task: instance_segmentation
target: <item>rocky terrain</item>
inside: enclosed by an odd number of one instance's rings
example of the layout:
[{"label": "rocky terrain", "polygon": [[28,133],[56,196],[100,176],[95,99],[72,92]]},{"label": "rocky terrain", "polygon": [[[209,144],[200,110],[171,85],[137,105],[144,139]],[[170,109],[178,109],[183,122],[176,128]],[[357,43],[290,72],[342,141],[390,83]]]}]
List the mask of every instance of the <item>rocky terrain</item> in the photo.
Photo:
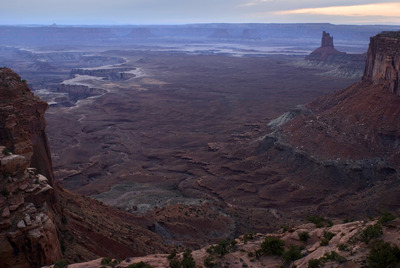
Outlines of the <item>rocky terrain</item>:
[{"label": "rocky terrain", "polygon": [[[182,192],[218,198],[223,201],[224,211],[236,216],[237,230],[245,231],[241,227],[240,215],[246,215],[254,227],[268,214],[276,221],[271,224],[299,224],[306,214],[311,221],[321,217],[310,216],[314,214],[330,215],[346,219],[363,218],[374,215],[385,209],[398,210],[398,171],[399,167],[398,118],[400,103],[396,88],[398,76],[397,58],[399,49],[396,33],[385,33],[372,38],[367,55],[368,60],[364,75],[361,81],[345,89],[317,99],[309,104],[297,108],[270,122],[269,126],[273,131],[262,137],[258,132],[258,141],[254,142],[257,131],[248,131],[253,144],[238,139],[227,143],[217,142],[208,144],[208,161],[200,154],[185,154],[184,157],[194,163],[202,163],[203,167],[209,174],[187,179],[178,186]],[[329,221],[306,225],[290,228],[272,236],[280,238],[284,243],[287,255],[268,257],[265,251],[257,251],[265,245],[266,235],[257,234],[254,241],[245,243],[244,235],[226,248],[232,247],[222,256],[215,255],[215,248],[198,250],[191,253],[198,266],[211,267],[213,262],[219,267],[272,267],[293,264],[299,267],[364,267],[368,264],[372,267],[386,267],[389,262],[396,266],[399,240],[398,233],[399,221],[389,222],[382,219],[378,221],[358,221],[330,226]],[[143,261],[155,267],[167,267],[169,262],[167,255],[154,255],[142,258],[125,260],[118,265],[125,267]],[[99,259],[82,266],[94,267],[104,260]],[[223,164],[215,159],[223,156],[229,160]],[[300,233],[306,233],[311,237],[302,241]],[[245,150],[238,147],[238,141],[247,145]],[[393,257],[383,257],[377,252],[385,252]],[[220,173],[224,169],[224,175],[217,178],[211,175]],[[293,257],[295,246],[299,247],[297,257]],[[376,241],[380,238],[389,243]],[[224,187],[222,181],[231,187]]]},{"label": "rocky terrain", "polygon": [[[111,59],[126,58],[122,68],[141,70],[141,75],[119,79],[105,79],[103,71],[75,75],[90,76],[89,85],[99,85],[107,90],[95,97],[82,99],[70,107],[53,107],[48,116],[57,179],[65,186],[79,193],[91,195],[95,200],[61,188],[55,183],[43,115],[48,105],[32,95],[25,81],[9,69],[1,68],[1,169],[3,173],[1,208],[1,235],[5,238],[1,248],[6,257],[0,265],[22,267],[37,266],[50,263],[60,258],[60,251],[69,263],[108,256],[123,259],[130,256],[156,255],[137,260],[166,265],[166,254],[176,248],[180,251],[187,247],[200,250],[191,253],[196,262],[203,263],[207,256],[204,245],[234,238],[250,231],[266,233],[283,225],[298,226],[275,235],[285,241],[287,252],[292,244],[303,247],[296,265],[307,268],[313,258],[325,266],[360,267],[371,260],[367,256],[375,247],[361,237],[364,231],[377,223],[357,221],[347,225],[332,225],[327,220],[322,228],[300,225],[315,214],[344,219],[365,219],[387,209],[397,212],[399,155],[398,33],[383,33],[371,39],[364,76],[361,81],[347,88],[319,98],[306,105],[298,105],[354,82],[349,79],[322,76],[314,69],[306,70],[293,66],[291,57],[236,57],[136,51],[111,51],[102,55]],[[259,234],[253,243],[245,243],[245,236],[226,246],[234,254],[217,257],[220,245],[212,248],[208,261],[241,265],[279,266],[285,257],[269,257],[265,248],[261,252],[266,236]],[[381,226],[384,240],[397,244],[396,234],[398,226],[397,222]],[[302,241],[297,230],[309,233],[311,241]],[[350,244],[351,252],[338,252],[342,244]],[[129,259],[118,265],[127,266],[133,262]],[[294,109],[276,118],[281,113],[296,105]],[[99,259],[88,265],[97,265],[104,260]],[[176,258],[189,258],[187,253]],[[322,44],[331,45],[330,39]]]},{"label": "rocky terrain", "polygon": [[1,266],[8,267],[27,267],[32,266],[36,267],[42,264],[54,262],[62,256],[58,235],[55,224],[58,210],[56,194],[53,187],[54,183],[50,154],[45,129],[44,113],[48,105],[33,95],[23,80],[16,74],[9,69],[3,67],[0,71],[0,81],[1,99],[0,105],[1,115],[1,163],[0,170],[2,174],[1,184],[2,194],[0,202],[1,210]]},{"label": "rocky terrain", "polygon": [[[47,114],[56,176],[65,187],[82,194],[89,195],[105,203],[130,211],[136,215],[154,215],[154,211],[173,213],[175,225],[163,216],[157,216],[157,222],[167,230],[153,229],[167,239],[188,245],[203,246],[206,240],[198,239],[189,241],[186,235],[186,220],[191,208],[199,210],[199,215],[219,215],[220,220],[228,223],[224,231],[213,232],[206,228],[201,216],[192,220],[191,225],[211,242],[241,234],[250,230],[264,231],[275,230],[283,220],[280,212],[274,207],[267,207],[260,203],[257,194],[257,187],[251,185],[252,180],[264,179],[252,171],[263,164],[259,161],[247,161],[245,157],[253,155],[254,141],[269,130],[268,121],[295,105],[308,102],[320,95],[349,85],[356,80],[315,75],[316,71],[290,66],[293,57],[278,56],[242,58],[216,55],[189,55],[181,53],[141,52],[119,52],[113,56],[125,55],[132,67],[142,70],[142,75],[125,81],[104,81],[95,85],[107,88],[108,92],[98,98],[82,100],[76,106],[68,108],[52,107]],[[172,210],[178,203],[186,207],[181,210]],[[303,76],[312,76],[311,80],[303,80]],[[236,187],[240,188],[241,194],[234,193]],[[231,182],[231,189],[225,186]]]},{"label": "rocky terrain", "polygon": [[[53,263],[63,257],[71,261],[80,261],[107,255],[123,257],[148,254],[156,252],[164,252],[169,248],[164,244],[159,236],[148,230],[154,221],[144,217],[135,217],[130,214],[105,206],[99,202],[74,194],[62,189],[55,183],[45,128],[44,112],[48,107],[47,103],[34,96],[25,82],[18,75],[8,68],[0,68],[0,108],[1,112],[0,123],[0,148],[2,152],[0,156],[1,186],[0,209],[1,213],[0,220],[0,267],[39,267],[45,264]],[[103,242],[93,244],[93,241]]]},{"label": "rocky terrain", "polygon": [[[301,268],[314,267],[340,267],[344,268],[371,267],[394,267],[400,260],[395,255],[400,245],[400,221],[391,214],[386,214],[378,220],[358,221],[333,224],[321,217],[309,218],[314,222],[291,227],[286,226],[278,232],[270,234],[250,233],[229,241],[223,240],[216,244],[192,251],[190,255],[184,252],[178,253],[174,259],[174,254],[157,254],[121,260],[115,260],[111,258],[100,258],[89,262],[72,264],[67,267],[74,268],[96,268],[101,266],[108,267],[169,267],[173,260],[186,260],[185,267],[231,267],[235,268],[248,267],[260,268],[285,267],[297,267]],[[139,266],[140,263],[149,265],[147,266]],[[191,257],[192,261],[186,261]]]}]

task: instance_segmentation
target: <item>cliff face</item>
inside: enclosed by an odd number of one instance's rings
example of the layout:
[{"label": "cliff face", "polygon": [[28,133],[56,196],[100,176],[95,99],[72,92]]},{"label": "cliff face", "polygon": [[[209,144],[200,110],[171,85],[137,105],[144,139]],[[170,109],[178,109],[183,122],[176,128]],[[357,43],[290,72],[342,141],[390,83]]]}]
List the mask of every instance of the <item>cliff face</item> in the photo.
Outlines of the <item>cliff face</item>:
[{"label": "cliff face", "polygon": [[7,68],[1,68],[0,71],[0,136],[0,144],[7,147],[15,154],[23,155],[27,160],[30,166],[37,168],[38,172],[46,176],[52,185],[54,179],[48,142],[45,130],[46,124],[44,114],[48,107],[47,103],[34,96],[28,87],[25,81],[21,80],[18,74]]},{"label": "cliff face", "polygon": [[120,258],[149,254],[155,252],[166,251],[169,247],[164,244],[160,236],[148,230],[153,223],[152,219],[133,215],[104,205],[97,201],[67,191],[55,184],[45,129],[44,113],[48,106],[45,102],[36,97],[18,75],[8,68],[0,68],[0,267],[38,267],[55,262],[63,258],[70,262],[87,260],[101,256],[116,256]]},{"label": "cliff face", "polygon": [[323,30],[321,42],[321,47],[332,47],[332,48],[334,47],[333,42],[333,36],[331,37],[329,33],[327,33],[324,31]]},{"label": "cliff face", "polygon": [[1,213],[0,222],[0,267],[39,267],[44,264],[51,263],[61,258],[61,250],[55,223],[58,217],[54,211],[56,196],[53,186],[54,181],[49,148],[45,131],[45,125],[44,112],[48,107],[46,103],[35,97],[21,78],[11,70],[7,68],[0,68],[0,148],[1,152],[0,157],[0,172],[2,176],[0,183],[1,192],[0,201],[0,209]]},{"label": "cliff face", "polygon": [[367,63],[365,69],[363,80],[373,81],[376,84],[382,84],[392,93],[400,96],[399,83],[400,61],[400,32],[391,32],[389,33],[383,33],[371,38],[367,56]]},{"label": "cliff face", "polygon": [[[284,165],[271,161],[270,166],[275,165],[288,179],[280,179],[264,192],[264,196],[270,198],[275,194],[277,201],[298,205],[302,202],[307,205],[311,203],[318,204],[318,210],[336,215],[343,214],[358,216],[376,213],[378,209],[397,209],[400,200],[398,196],[400,168],[400,100],[395,88],[400,62],[398,40],[379,35],[372,38],[363,80],[347,88],[327,96],[321,97],[307,105],[293,118],[286,116],[281,118],[282,124],[277,124],[276,131],[266,138],[261,150],[265,152],[269,159],[284,159]],[[286,181],[288,183],[301,185],[298,190],[286,194],[278,189]],[[272,123],[280,123],[278,119]]]},{"label": "cliff face", "polygon": [[104,90],[95,88],[90,88],[89,86],[85,85],[65,84],[60,84],[58,87],[57,91],[60,92],[68,93],[69,99],[76,102],[78,100],[83,99],[88,97],[100,95],[104,93]]}]

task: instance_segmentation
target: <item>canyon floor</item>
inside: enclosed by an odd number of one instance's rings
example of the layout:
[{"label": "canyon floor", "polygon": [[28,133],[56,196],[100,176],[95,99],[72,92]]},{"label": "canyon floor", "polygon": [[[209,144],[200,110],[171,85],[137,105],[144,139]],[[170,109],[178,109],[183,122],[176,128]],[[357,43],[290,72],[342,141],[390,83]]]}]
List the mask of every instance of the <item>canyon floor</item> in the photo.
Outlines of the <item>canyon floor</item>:
[{"label": "canyon floor", "polygon": [[[97,54],[107,59],[123,58],[125,63],[115,63],[118,68],[131,68],[136,75],[131,78],[113,81],[91,76],[81,79],[80,83],[104,90],[103,94],[79,100],[73,107],[51,106],[46,114],[47,128],[56,179],[66,188],[136,214],[143,214],[154,219],[152,230],[163,236],[166,241],[195,247],[224,238],[237,236],[251,230],[263,232],[275,230],[284,222],[294,221],[291,215],[280,211],[262,192],[272,171],[263,157],[257,158],[258,140],[272,130],[267,125],[270,120],[295,107],[309,102],[317,97],[345,87],[359,80],[321,75],[322,71],[297,67],[295,63],[304,57],[281,55],[246,56],[191,54],[178,52],[142,51],[111,51]],[[101,66],[96,69],[115,68]],[[299,202],[307,202],[307,197]]]}]

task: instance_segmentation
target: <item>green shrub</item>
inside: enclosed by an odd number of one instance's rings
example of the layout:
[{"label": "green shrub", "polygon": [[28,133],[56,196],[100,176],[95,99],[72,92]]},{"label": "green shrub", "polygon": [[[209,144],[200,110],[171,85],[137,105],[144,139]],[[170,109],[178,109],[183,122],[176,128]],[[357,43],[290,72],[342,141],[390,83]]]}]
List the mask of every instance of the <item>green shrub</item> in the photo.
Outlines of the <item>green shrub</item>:
[{"label": "green shrub", "polygon": [[340,251],[344,251],[348,250],[348,245],[346,244],[338,244],[337,246]]},{"label": "green shrub", "polygon": [[376,225],[371,225],[366,228],[361,234],[361,241],[365,242],[367,244],[372,240],[377,238],[381,236],[383,233],[381,226],[378,224],[374,224]]},{"label": "green shrub", "polygon": [[223,256],[229,252],[228,248],[229,244],[230,243],[226,240],[224,239],[220,241],[219,241],[217,245],[214,245],[210,247],[207,249],[207,253],[211,254],[215,254],[221,256]]},{"label": "green shrub", "polygon": [[321,228],[317,226],[319,226],[323,227],[323,223],[325,220],[322,216],[312,215],[308,217],[307,216],[306,220],[312,223],[313,223],[318,227],[316,228]]},{"label": "green shrub", "polygon": [[308,263],[308,268],[317,268],[321,266],[321,261],[318,259],[310,259]]},{"label": "green shrub", "polygon": [[172,268],[181,268],[181,262],[177,259],[172,259],[170,260],[169,261],[169,267]]},{"label": "green shrub", "polygon": [[204,266],[209,268],[210,267],[214,267],[216,264],[211,256],[209,256],[205,258],[204,261]]},{"label": "green shrub", "polygon": [[397,218],[396,217],[395,215],[387,211],[384,211],[381,215],[378,221],[378,223],[383,224],[387,223],[388,222],[392,221]]},{"label": "green shrub", "polygon": [[289,249],[283,253],[283,258],[284,262],[288,264],[291,263],[291,262],[301,258],[302,256],[301,251],[301,247],[296,246],[294,245],[290,245]]},{"label": "green shrub", "polygon": [[183,254],[183,257],[181,261],[177,258],[176,253],[176,252],[171,253],[168,257],[169,261],[169,264],[170,268],[195,268],[196,265],[191,253],[191,250],[187,249]]},{"label": "green shrub", "polygon": [[285,243],[280,239],[276,237],[271,236],[267,236],[264,240],[261,245],[261,253],[265,255],[282,255],[284,251],[284,247]]},{"label": "green shrub", "polygon": [[68,267],[68,262],[66,260],[62,259],[58,261],[54,264],[54,266],[52,267],[57,268],[63,268]]},{"label": "green shrub", "polygon": [[340,262],[345,262],[346,260],[343,256],[339,255],[336,251],[332,251],[330,252],[326,252],[322,258],[324,262],[325,261],[330,260]]},{"label": "green shrub", "polygon": [[133,264],[131,264],[128,266],[126,267],[129,268],[153,268],[155,267],[148,264],[141,261],[141,262]]},{"label": "green shrub", "polygon": [[321,228],[327,226],[329,227],[333,225],[333,222],[331,220],[327,219],[323,218],[325,217],[314,215],[312,215],[306,218],[307,221],[315,224],[316,228]]},{"label": "green shrub", "polygon": [[396,267],[399,262],[400,252],[399,248],[395,245],[392,246],[390,243],[385,242],[381,240],[377,240],[372,246],[370,252],[367,258],[369,266],[367,267],[373,268],[377,268],[386,267],[390,268],[392,267]]},{"label": "green shrub", "polygon": [[6,156],[10,155],[11,153],[10,149],[8,149],[7,147],[2,150],[2,154]]},{"label": "green shrub", "polygon": [[182,268],[195,268],[196,264],[192,256],[191,251],[192,250],[186,250],[183,255],[183,260],[182,258],[181,264]]},{"label": "green shrub", "polygon": [[303,232],[298,233],[298,236],[301,241],[307,242],[309,240],[310,236],[308,232],[307,231],[303,231]]},{"label": "green shrub", "polygon": [[337,234],[331,233],[333,232],[328,232],[324,231],[323,237],[329,241]]},{"label": "green shrub", "polygon": [[114,260],[110,257],[105,257],[101,260],[101,264],[104,265],[110,266],[114,267],[120,263],[120,261],[118,260]]},{"label": "green shrub", "polygon": [[329,240],[325,238],[322,238],[320,244],[322,246],[327,246],[329,244]]},{"label": "green shrub", "polygon": [[103,265],[107,265],[111,264],[112,260],[112,258],[110,257],[105,257],[101,260],[101,264]]},{"label": "green shrub", "polygon": [[289,226],[287,225],[283,225],[282,227],[282,231],[285,232],[287,232],[289,230]]},{"label": "green shrub", "polygon": [[167,259],[170,260],[174,259],[176,256],[176,251],[174,250],[173,252],[168,255]]},{"label": "green shrub", "polygon": [[249,240],[253,240],[254,238],[254,233],[252,232],[248,232],[250,233],[245,234],[243,238],[244,243],[246,244]]}]

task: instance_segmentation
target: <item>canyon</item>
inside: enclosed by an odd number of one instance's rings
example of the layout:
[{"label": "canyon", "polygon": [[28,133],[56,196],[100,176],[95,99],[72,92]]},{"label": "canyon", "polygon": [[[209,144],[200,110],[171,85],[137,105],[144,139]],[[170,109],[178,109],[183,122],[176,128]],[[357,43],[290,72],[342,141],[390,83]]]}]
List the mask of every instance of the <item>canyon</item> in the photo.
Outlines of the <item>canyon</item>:
[{"label": "canyon", "polygon": [[[49,107],[31,93],[25,80],[7,68],[1,68],[2,116],[1,141],[3,153],[1,160],[4,190],[1,206],[1,234],[4,238],[4,266],[31,267],[51,263],[63,256],[70,262],[78,262],[105,256],[122,258],[164,253],[187,247],[203,251],[202,246],[226,239],[231,239],[252,231],[265,233],[277,230],[282,225],[301,225],[309,215],[322,215],[333,218],[336,224],[341,219],[362,219],[377,215],[384,209],[397,210],[397,189],[399,145],[398,120],[398,33],[382,33],[372,38],[366,55],[367,63],[362,79],[324,75],[322,69],[298,66],[299,57],[284,55],[271,55],[260,57],[239,57],[156,51],[104,51],[95,56],[80,52],[44,54],[40,57],[68,59],[49,80],[33,79],[34,85],[46,84],[51,89],[42,94],[52,104],[46,114],[47,130],[43,112]],[[322,42],[323,47],[334,47],[332,42]],[[365,263],[365,254],[354,263]],[[224,40],[230,37],[216,29]],[[366,228],[361,220],[355,228]],[[322,257],[326,250],[320,250],[316,257]],[[316,230],[315,237],[321,238],[321,230]],[[309,259],[296,263],[302,267]],[[29,57],[36,58],[38,54],[28,53]],[[335,226],[340,230],[347,230],[345,226]],[[89,65],[86,57],[94,57]],[[259,234],[259,243],[266,236]],[[76,62],[87,62],[77,67]]]}]

